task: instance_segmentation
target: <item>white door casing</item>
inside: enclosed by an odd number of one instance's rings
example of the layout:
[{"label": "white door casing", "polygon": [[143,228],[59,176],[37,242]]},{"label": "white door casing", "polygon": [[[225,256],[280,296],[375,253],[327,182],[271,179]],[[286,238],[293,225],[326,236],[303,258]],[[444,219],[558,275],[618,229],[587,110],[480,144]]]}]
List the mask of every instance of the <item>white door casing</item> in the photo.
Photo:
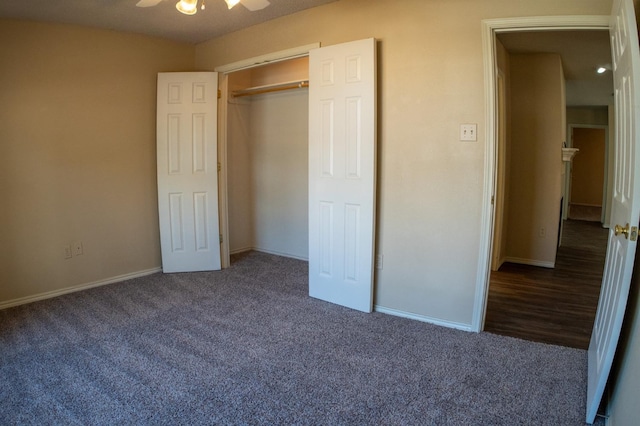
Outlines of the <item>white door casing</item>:
[{"label": "white door casing", "polygon": [[220,270],[220,254],[218,212],[217,123],[217,73],[212,72],[188,73],[159,73],[157,85],[157,156],[158,200],[163,272],[183,272],[213,270]]},{"label": "white door casing", "polygon": [[373,271],[376,179],[376,46],[374,38],[310,50],[309,70],[309,292],[310,296],[365,312],[371,312],[373,304]]},{"label": "white door casing", "polygon": [[496,64],[496,34],[504,32],[559,30],[609,30],[609,15],[571,15],[569,16],[543,16],[487,19],[482,21],[482,33],[486,120],[485,124],[487,145],[485,150],[482,215],[481,219],[479,252],[471,330],[478,332],[483,331],[489,285],[489,276],[491,265],[493,223],[494,219],[494,207],[491,199],[495,194],[496,186],[497,119],[496,82],[497,69]]},{"label": "white door casing", "polygon": [[601,291],[588,353],[587,422],[593,424],[611,368],[621,329],[628,296],[636,249],[637,241],[632,241],[633,237],[620,234],[616,236],[615,225],[637,227],[640,219],[640,155],[637,126],[640,122],[640,53],[635,16],[632,0],[614,0],[611,16],[610,31],[612,50],[612,64],[614,79],[615,117],[615,154],[611,225]]}]

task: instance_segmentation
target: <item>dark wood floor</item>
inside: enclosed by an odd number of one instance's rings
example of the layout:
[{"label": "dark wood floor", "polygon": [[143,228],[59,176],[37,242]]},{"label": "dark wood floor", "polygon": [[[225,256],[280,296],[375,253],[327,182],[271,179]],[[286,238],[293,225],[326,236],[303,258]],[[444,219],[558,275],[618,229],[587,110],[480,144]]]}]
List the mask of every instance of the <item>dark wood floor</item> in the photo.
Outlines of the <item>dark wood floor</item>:
[{"label": "dark wood floor", "polygon": [[485,325],[485,331],[530,340],[584,349],[588,347],[598,301],[606,250],[608,230],[602,228],[600,223],[575,220],[567,220],[564,225],[563,240],[556,257],[556,265],[554,269],[507,263],[503,264],[499,271],[491,273]]}]

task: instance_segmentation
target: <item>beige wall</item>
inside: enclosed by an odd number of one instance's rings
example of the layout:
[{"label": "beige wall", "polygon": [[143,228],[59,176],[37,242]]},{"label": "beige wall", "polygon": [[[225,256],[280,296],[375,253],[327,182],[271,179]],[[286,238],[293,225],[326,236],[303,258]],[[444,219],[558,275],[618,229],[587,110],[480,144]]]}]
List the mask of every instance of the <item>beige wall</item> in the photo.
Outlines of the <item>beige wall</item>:
[{"label": "beige wall", "polygon": [[511,55],[510,65],[511,75],[511,129],[510,190],[508,202],[507,257],[510,261],[551,266],[555,263],[560,212],[562,163],[561,150],[565,135],[565,123],[564,82],[561,59],[557,54],[528,54],[524,55]]},{"label": "beige wall", "polygon": [[[399,8],[398,1],[341,0],[337,2],[271,21],[200,44],[196,48],[197,69],[207,70],[243,59],[314,42],[326,45],[372,37],[379,40],[379,153],[377,251],[384,255],[384,269],[376,271],[375,304],[447,323],[466,326],[471,325],[479,248],[485,148],[483,62],[480,23],[482,19],[499,17],[580,14],[609,14],[611,4],[607,1],[594,0],[544,1],[540,2],[501,0],[479,1],[467,0],[404,0]],[[459,142],[460,123],[478,123],[478,142]]]},{"label": "beige wall", "polygon": [[[194,50],[192,46],[145,37],[79,27],[14,21],[0,21],[0,190],[2,197],[0,212],[0,303],[159,267],[160,263],[157,207],[155,137],[156,73],[162,71],[193,70]],[[65,261],[63,247],[75,241],[82,241],[84,254]]]}]

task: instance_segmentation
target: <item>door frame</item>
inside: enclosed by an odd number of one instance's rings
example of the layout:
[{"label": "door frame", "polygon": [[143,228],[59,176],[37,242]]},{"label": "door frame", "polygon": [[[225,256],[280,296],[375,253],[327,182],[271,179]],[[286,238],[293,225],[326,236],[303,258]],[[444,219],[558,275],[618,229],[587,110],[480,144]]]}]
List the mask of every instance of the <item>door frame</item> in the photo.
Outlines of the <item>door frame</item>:
[{"label": "door frame", "polygon": [[218,86],[219,90],[218,109],[218,161],[220,165],[219,170],[219,215],[221,243],[221,264],[223,269],[230,266],[229,230],[228,209],[228,165],[228,102],[229,96],[228,75],[234,72],[262,66],[274,63],[302,57],[309,55],[309,51],[321,46],[320,42],[310,44],[270,53],[219,66],[214,69],[219,75]]},{"label": "door frame", "polygon": [[[567,123],[567,139],[569,147],[573,147],[573,131],[575,128],[596,129],[604,129],[605,156],[604,161],[604,173],[603,192],[602,205],[601,222],[604,228],[610,228],[607,219],[607,213],[611,207],[611,200],[609,196],[609,174],[610,162],[614,160],[610,152],[609,129],[609,125],[596,125],[572,123]],[[572,162],[566,164],[565,179],[565,199],[563,202],[563,220],[568,218],[571,195]]]},{"label": "door frame", "polygon": [[506,182],[506,154],[507,116],[506,77],[502,70],[497,69],[496,76],[496,150],[496,189],[494,199],[494,222],[492,238],[493,242],[491,258],[491,270],[497,271],[503,263],[505,259],[503,255],[504,248],[502,243],[506,232],[505,225],[506,214],[505,210]]},{"label": "door frame", "polygon": [[471,329],[477,332],[483,331],[489,285],[489,279],[491,268],[493,235],[495,218],[494,206],[492,201],[495,194],[497,182],[496,170],[497,138],[497,121],[496,82],[497,74],[495,41],[497,33],[508,32],[564,30],[609,30],[610,15],[585,15],[583,16],[558,16],[524,17],[491,19],[482,21],[483,64],[484,72],[485,104],[485,137],[486,143],[484,163],[484,173],[480,244],[477,271],[476,287]]}]

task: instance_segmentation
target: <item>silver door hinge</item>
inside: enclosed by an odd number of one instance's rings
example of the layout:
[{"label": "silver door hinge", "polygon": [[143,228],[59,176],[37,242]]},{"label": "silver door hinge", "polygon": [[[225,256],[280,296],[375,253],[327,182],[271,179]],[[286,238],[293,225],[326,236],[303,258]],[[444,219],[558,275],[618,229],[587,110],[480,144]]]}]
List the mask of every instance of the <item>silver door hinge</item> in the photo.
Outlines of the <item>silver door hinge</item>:
[{"label": "silver door hinge", "polygon": [[219,242],[221,245],[223,241],[223,237],[222,234],[219,234]]}]

